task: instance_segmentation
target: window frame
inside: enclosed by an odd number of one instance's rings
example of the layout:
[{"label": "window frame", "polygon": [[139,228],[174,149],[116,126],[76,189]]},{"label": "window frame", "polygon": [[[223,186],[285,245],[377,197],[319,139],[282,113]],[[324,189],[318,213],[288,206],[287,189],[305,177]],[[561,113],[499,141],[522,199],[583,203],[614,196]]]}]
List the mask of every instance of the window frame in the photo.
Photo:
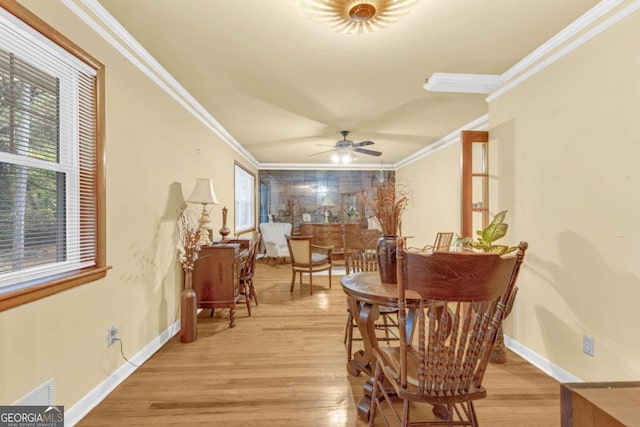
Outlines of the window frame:
[{"label": "window frame", "polygon": [[[237,161],[234,164],[234,227],[236,235],[251,231],[256,229],[256,175]],[[239,208],[239,198],[245,195],[238,192],[243,190],[238,183],[237,175],[239,172],[245,174],[247,178],[251,181],[251,190],[248,194],[250,195],[249,207],[245,210],[250,214],[250,220],[248,224],[241,224],[240,221],[243,210]]]},{"label": "window frame", "polygon": [[95,264],[91,266],[22,282],[0,288],[0,312],[24,304],[35,301],[71,288],[103,278],[110,267],[106,265],[106,228],[105,183],[104,115],[105,110],[104,95],[105,78],[104,73],[104,65],[41,19],[14,0],[0,0],[0,6],[40,34],[54,43],[96,71],[94,94],[95,103],[94,107],[95,117],[95,152],[96,160],[94,181],[95,185],[95,241],[96,245],[95,258]]}]

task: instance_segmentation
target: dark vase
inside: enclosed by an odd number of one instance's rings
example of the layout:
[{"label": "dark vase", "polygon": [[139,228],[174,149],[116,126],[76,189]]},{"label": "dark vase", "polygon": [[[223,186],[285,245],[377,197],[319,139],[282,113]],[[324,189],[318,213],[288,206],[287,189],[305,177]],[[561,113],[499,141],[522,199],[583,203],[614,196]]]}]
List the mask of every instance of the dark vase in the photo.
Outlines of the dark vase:
[{"label": "dark vase", "polygon": [[384,235],[377,240],[377,251],[379,272],[382,283],[389,284],[393,284],[397,283],[396,272],[396,267],[397,235]]},{"label": "dark vase", "polygon": [[197,296],[192,287],[192,270],[185,270],[185,288],[181,294],[181,322],[180,339],[181,343],[190,343],[195,341],[197,337]]}]

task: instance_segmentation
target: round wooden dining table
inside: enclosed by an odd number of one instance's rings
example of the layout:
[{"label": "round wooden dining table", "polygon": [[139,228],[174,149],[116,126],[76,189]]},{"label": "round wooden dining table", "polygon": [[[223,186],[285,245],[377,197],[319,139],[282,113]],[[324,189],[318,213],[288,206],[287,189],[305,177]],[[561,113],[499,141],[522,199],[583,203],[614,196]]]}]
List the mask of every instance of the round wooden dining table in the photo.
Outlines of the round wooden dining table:
[{"label": "round wooden dining table", "polygon": [[[347,370],[351,375],[358,376],[362,371],[369,376],[369,380],[364,386],[364,395],[358,405],[358,413],[361,418],[368,420],[370,410],[374,365],[375,361],[373,350],[378,344],[375,330],[375,322],[380,316],[379,306],[398,308],[398,299],[397,284],[387,284],[381,283],[379,272],[362,272],[345,275],[341,280],[343,290],[346,294],[348,307],[352,314],[362,338],[364,350],[357,350],[347,364]],[[406,332],[410,343],[413,330],[415,310],[409,309],[407,315]],[[408,291],[405,295],[409,307],[412,302],[418,302],[420,298],[418,294],[412,291]]]}]

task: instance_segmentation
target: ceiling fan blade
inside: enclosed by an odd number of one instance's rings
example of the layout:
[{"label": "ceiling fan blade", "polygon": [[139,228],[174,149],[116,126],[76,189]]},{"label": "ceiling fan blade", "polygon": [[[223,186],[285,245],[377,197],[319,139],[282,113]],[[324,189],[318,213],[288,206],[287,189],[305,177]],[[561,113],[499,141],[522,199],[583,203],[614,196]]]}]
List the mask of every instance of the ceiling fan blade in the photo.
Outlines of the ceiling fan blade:
[{"label": "ceiling fan blade", "polygon": [[375,156],[379,156],[382,154],[381,152],[367,149],[359,148],[354,148],[353,151],[358,152],[364,154]]},{"label": "ceiling fan blade", "polygon": [[373,141],[365,140],[367,141],[363,141],[356,143],[353,144],[353,147],[358,147],[367,146],[375,144]]},{"label": "ceiling fan blade", "polygon": [[331,152],[336,151],[335,147],[334,149],[321,152],[310,154],[309,157],[318,155],[327,153]]},{"label": "ceiling fan blade", "polygon": [[316,146],[320,146],[331,147],[337,148],[336,147],[335,145],[325,144],[316,144]]}]

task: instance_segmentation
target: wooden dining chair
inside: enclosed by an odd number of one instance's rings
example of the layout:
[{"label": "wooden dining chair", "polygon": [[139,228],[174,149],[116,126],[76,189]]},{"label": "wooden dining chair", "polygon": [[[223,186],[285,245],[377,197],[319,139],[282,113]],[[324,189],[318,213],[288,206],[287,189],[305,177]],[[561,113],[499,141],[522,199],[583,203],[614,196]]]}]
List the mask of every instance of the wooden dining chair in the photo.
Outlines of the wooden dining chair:
[{"label": "wooden dining chair", "polygon": [[305,236],[295,236],[285,235],[292,264],[292,278],[290,291],[293,291],[295,282],[296,274],[300,275],[300,285],[302,285],[302,279],[304,272],[309,275],[310,296],[313,292],[313,274],[323,271],[328,270],[329,284],[329,288],[331,288],[332,252],[333,246],[320,246],[312,244],[313,236],[309,235]]},{"label": "wooden dining chair", "polygon": [[[398,278],[400,347],[378,347],[374,349],[376,364],[369,426],[373,426],[378,411],[388,424],[391,417],[400,425],[454,425],[479,426],[473,401],[486,397],[487,391],[482,385],[487,364],[496,340],[497,332],[513,301],[516,290],[516,281],[527,247],[527,242],[521,242],[516,255],[505,257],[487,253],[434,252],[429,254],[405,252],[402,242],[398,244]],[[411,419],[411,403],[426,403],[432,405],[434,418],[418,423]],[[417,325],[413,343],[407,338],[406,327],[408,310],[413,310]],[[417,293],[421,299],[418,307],[408,307],[405,295],[410,291]],[[382,411],[384,405],[390,411]],[[403,404],[398,408],[398,400]]]},{"label": "wooden dining chair", "polygon": [[[382,231],[373,229],[355,229],[343,231],[343,246],[345,254],[346,273],[373,272],[378,270],[378,263],[376,250],[378,238],[382,236]],[[382,323],[375,325],[376,329],[384,331],[384,336],[379,337],[377,341],[389,342],[398,340],[397,324],[397,309],[392,307],[379,307]],[[361,337],[354,337],[354,332],[357,328],[354,317],[358,315],[357,313],[352,313],[347,306],[348,315],[345,329],[344,342],[347,346],[347,360],[350,361],[352,356],[353,341],[362,341]]]},{"label": "wooden dining chair", "polygon": [[427,245],[422,248],[423,252],[429,251],[436,252],[443,252],[449,251],[453,240],[454,234],[453,232],[438,232],[435,239],[433,245]]},{"label": "wooden dining chair", "polygon": [[256,306],[258,305],[258,300],[253,281],[257,255],[259,251],[261,239],[261,233],[254,233],[252,245],[250,246],[248,255],[244,265],[240,272],[239,282],[240,284],[240,294],[244,296],[249,316],[251,316],[251,302],[252,298]]}]

